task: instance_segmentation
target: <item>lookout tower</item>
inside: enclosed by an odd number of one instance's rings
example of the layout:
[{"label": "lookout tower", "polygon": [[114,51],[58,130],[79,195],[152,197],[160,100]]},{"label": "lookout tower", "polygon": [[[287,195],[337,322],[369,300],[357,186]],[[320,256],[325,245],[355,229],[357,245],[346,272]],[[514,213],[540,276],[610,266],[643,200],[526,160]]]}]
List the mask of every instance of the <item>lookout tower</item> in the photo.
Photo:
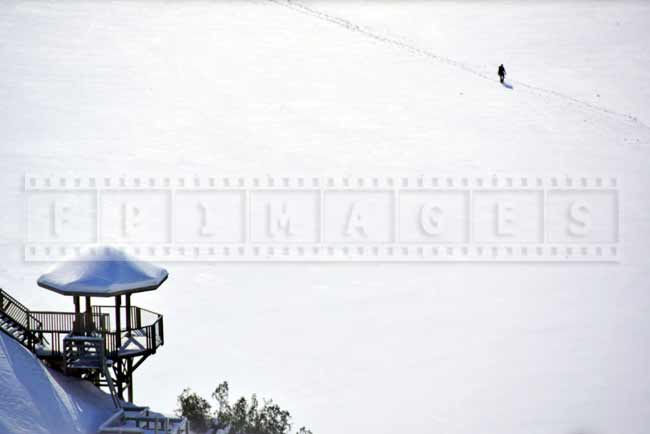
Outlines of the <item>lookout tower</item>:
[{"label": "lookout tower", "polygon": [[[99,387],[108,387],[117,410],[99,429],[101,434],[120,433],[146,434],[144,432],[189,433],[189,422],[184,418],[169,417],[151,412],[148,407],[133,406],[133,372],[164,343],[162,315],[131,305],[132,293],[155,290],[168,278],[166,270],[131,257],[120,251],[109,247],[97,247],[76,258],[59,265],[38,279],[39,286],[73,298],[74,312],[31,311],[0,287],[0,331],[17,341],[49,366],[62,371],[67,375],[76,376],[90,381]],[[114,298],[114,306],[93,304],[98,299]],[[124,403],[124,392],[128,392],[128,404]]]},{"label": "lookout tower", "polygon": [[[73,298],[74,312],[70,326],[63,337],[57,326],[47,327],[57,321],[56,314],[38,316],[35,312],[35,317],[43,320],[43,332],[53,334],[49,354],[46,349],[40,356],[62,362],[63,370],[84,375],[95,366],[90,361],[103,355],[112,371],[115,378],[106,373],[106,382],[116,384],[118,398],[124,399],[124,391],[128,390],[128,401],[133,402],[133,373],[138,366],[164,343],[163,316],[131,304],[131,297],[133,293],[155,290],[168,278],[167,271],[152,264],[137,260],[118,250],[110,247],[100,247],[91,250],[76,259],[60,264],[37,280],[39,286]],[[93,304],[93,298],[114,298],[114,306]],[[82,299],[86,301],[82,312]]]},{"label": "lookout tower", "polygon": [[[137,260],[116,249],[108,247],[97,247],[76,258],[58,265],[38,279],[39,286],[73,298],[74,313],[58,312],[30,311],[20,305],[26,312],[15,312],[11,310],[20,303],[12,303],[8,294],[0,292],[0,299],[9,300],[0,307],[13,318],[21,320],[23,343],[41,359],[71,375],[89,379],[99,386],[108,386],[112,394],[124,401],[124,393],[128,391],[128,401],[133,403],[133,372],[164,343],[163,316],[131,304],[132,293],[156,290],[168,277],[167,271],[152,264]],[[94,304],[97,299],[104,299],[114,299],[114,305]]]}]

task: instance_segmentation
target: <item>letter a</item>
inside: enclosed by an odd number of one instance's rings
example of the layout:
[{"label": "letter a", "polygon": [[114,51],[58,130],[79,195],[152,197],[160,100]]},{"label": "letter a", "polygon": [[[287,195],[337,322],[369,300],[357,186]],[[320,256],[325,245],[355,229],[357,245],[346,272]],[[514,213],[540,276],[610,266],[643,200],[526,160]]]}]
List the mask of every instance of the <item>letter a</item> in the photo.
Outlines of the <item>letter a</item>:
[{"label": "letter a", "polygon": [[363,215],[361,213],[358,209],[358,205],[357,202],[353,202],[351,206],[347,222],[345,233],[346,236],[354,236],[355,233],[358,233],[363,238],[367,237]]}]

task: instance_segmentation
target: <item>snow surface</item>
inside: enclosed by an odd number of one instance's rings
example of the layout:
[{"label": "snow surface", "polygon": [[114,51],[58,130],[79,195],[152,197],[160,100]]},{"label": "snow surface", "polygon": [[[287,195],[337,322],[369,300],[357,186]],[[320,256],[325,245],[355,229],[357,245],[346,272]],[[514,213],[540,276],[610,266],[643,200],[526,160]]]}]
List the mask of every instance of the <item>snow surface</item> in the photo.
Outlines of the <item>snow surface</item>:
[{"label": "snow surface", "polygon": [[[161,290],[137,295],[134,303],[165,315],[165,347],[144,363],[135,376],[137,401],[169,411],[186,385],[208,397],[218,382],[229,380],[233,396],[254,393],[273,398],[317,434],[419,432],[471,434],[612,433],[645,434],[650,423],[650,299],[649,282],[650,101],[650,5],[646,2],[567,1],[531,2],[323,2],[307,4],[321,13],[275,2],[19,2],[5,1],[0,6],[0,191],[5,202],[0,217],[0,284],[31,308],[70,309],[68,300],[37,287],[34,281],[47,267],[22,261],[27,209],[22,177],[25,172],[107,175],[373,174],[456,173],[616,173],[625,175],[621,195],[624,262],[610,264],[167,264],[171,277]],[[496,66],[504,62],[514,89],[504,89],[497,82]]]},{"label": "snow surface", "polygon": [[0,434],[88,434],[95,433],[98,427],[116,411],[110,396],[104,393],[88,382],[66,377],[59,373],[48,369],[31,353],[14,340],[0,332],[0,390],[2,391],[0,405]]},{"label": "snow surface", "polygon": [[39,285],[67,295],[84,295],[106,297],[123,293],[136,292],[145,288],[157,287],[167,278],[168,274],[166,270],[148,262],[140,261],[112,247],[103,246],[90,248],[75,258],[55,265],[51,270],[39,277],[38,281]]}]

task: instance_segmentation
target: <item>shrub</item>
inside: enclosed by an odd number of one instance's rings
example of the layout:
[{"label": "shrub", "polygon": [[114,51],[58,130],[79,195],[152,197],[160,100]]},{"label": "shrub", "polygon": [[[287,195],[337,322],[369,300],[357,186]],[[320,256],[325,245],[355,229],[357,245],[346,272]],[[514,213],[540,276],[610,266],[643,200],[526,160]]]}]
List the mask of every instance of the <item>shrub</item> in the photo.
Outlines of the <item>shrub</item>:
[{"label": "shrub", "polygon": [[178,402],[179,408],[175,411],[180,415],[186,417],[190,423],[192,430],[198,433],[204,433],[212,428],[211,406],[208,401],[193,392],[189,389],[185,389],[178,398]]},{"label": "shrub", "polygon": [[[213,421],[210,417],[210,404],[204,399],[186,389],[179,397],[180,408],[176,411],[189,419],[192,430],[203,433],[210,429],[212,433],[220,432],[230,434],[290,434],[291,426],[291,416],[289,412],[282,409],[271,400],[263,400],[261,405],[255,393],[248,399],[241,397],[231,405],[229,398],[229,387],[227,381],[219,384],[211,396],[216,402],[216,408]],[[313,434],[310,430],[302,426],[295,434]]]}]

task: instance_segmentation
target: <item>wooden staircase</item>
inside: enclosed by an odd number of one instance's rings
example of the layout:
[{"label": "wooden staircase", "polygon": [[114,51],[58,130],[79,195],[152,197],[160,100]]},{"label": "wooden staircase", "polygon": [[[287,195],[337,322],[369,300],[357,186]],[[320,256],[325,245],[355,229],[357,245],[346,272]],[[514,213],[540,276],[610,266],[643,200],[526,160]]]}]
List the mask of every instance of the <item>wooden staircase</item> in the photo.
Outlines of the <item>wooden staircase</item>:
[{"label": "wooden staircase", "polygon": [[47,344],[41,332],[42,324],[37,319],[33,317],[27,308],[0,288],[0,330],[23,345],[32,352],[35,352],[37,347]]},{"label": "wooden staircase", "polygon": [[105,385],[109,390],[114,404],[117,409],[121,408],[122,406],[112,380],[108,367],[110,363],[107,359],[104,350],[105,346],[104,339],[99,336],[82,336],[70,335],[64,338],[64,373],[75,371],[83,371],[88,378],[95,378],[95,383],[99,386],[101,376],[104,377]]},{"label": "wooden staircase", "polygon": [[186,418],[180,417],[169,417],[164,415],[151,412],[148,408],[124,408],[119,410],[103,424],[99,428],[99,434],[190,434],[190,423]]},{"label": "wooden staircase", "polygon": [[[116,408],[121,408],[121,403],[118,397],[108,368],[110,364],[105,355],[105,345],[104,338],[100,336],[78,336],[71,333],[63,339],[63,359],[62,368],[65,375],[78,374],[98,384],[103,376],[105,384],[109,390]],[[42,349],[46,350],[49,343],[43,336],[42,329],[42,323],[23,305],[5,291],[0,288],[0,330],[22,345],[38,357]]]},{"label": "wooden staircase", "polygon": [[[124,374],[124,365],[132,371],[160,346],[164,343],[162,316],[138,307],[132,307],[129,313],[135,324],[132,328],[108,330],[109,315],[102,311],[103,306],[96,306],[88,319],[85,313],[31,311],[6,292],[0,287],[0,331],[17,341],[49,366],[61,370],[67,375],[72,375],[90,381],[98,387],[107,387],[117,411],[99,429],[99,434],[189,434],[189,423],[185,418],[169,417],[151,412],[145,407],[138,407],[120,400],[116,387],[131,386],[132,376]],[[152,320],[149,324],[142,320],[145,314]],[[132,356],[141,357],[132,367]],[[118,338],[124,337],[126,341],[118,346]],[[111,369],[115,375],[115,380],[111,374]],[[123,362],[120,358],[128,358]]]}]

